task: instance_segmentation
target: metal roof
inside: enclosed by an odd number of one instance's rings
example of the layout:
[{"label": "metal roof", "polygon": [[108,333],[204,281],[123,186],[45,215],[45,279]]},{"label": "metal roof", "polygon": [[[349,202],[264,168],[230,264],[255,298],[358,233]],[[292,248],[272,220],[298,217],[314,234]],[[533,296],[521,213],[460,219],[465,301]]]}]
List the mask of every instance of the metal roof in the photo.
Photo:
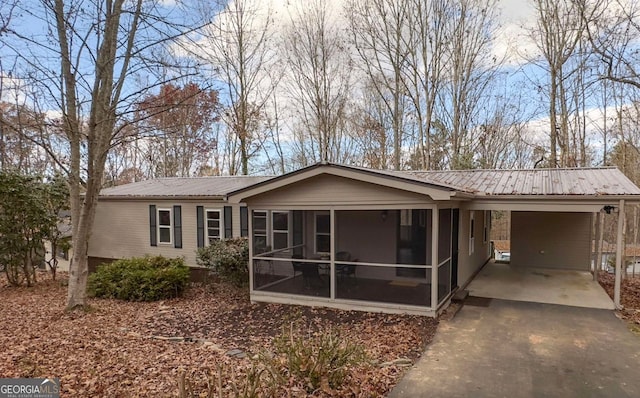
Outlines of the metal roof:
[{"label": "metal roof", "polygon": [[593,195],[597,196],[606,195],[640,195],[640,189],[616,168],[576,168],[554,169],[502,170],[472,170],[422,171],[409,171],[397,172],[425,182],[453,187],[460,191],[472,193],[478,196],[537,195]]},{"label": "metal roof", "polygon": [[264,176],[215,176],[211,177],[177,177],[161,178],[137,182],[104,189],[100,193],[100,197],[151,197],[155,196],[182,197],[190,196],[223,197],[228,193],[266,180],[272,177]]},{"label": "metal roof", "polygon": [[[472,194],[477,197],[490,196],[577,196],[640,195],[640,189],[615,167],[605,168],[583,168],[508,170],[455,170],[433,171],[398,171],[367,169],[359,167],[323,163],[280,176],[282,178],[309,169],[326,166],[344,168],[437,186],[446,189]],[[221,198],[230,193],[245,189],[274,178],[270,176],[213,176],[215,177],[162,178],[132,183],[104,189],[99,193],[102,198],[117,197],[217,197]]]}]

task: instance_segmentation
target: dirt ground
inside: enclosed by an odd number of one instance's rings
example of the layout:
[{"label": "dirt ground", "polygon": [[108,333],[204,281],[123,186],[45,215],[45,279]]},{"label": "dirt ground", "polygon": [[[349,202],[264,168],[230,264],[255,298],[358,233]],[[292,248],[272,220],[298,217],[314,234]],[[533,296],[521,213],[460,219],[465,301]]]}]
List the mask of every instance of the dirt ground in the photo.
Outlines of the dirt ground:
[{"label": "dirt ground", "polygon": [[[190,289],[185,297],[164,302],[140,303],[92,299],[88,313],[64,313],[66,293],[65,275],[58,275],[57,282],[40,273],[41,281],[33,288],[12,288],[0,277],[0,335],[3,341],[0,353],[0,377],[61,377],[62,396],[121,397],[151,397],[176,396],[178,374],[183,371],[200,385],[205,383],[205,374],[221,365],[226,374],[241,375],[250,367],[252,357],[270,347],[274,338],[293,323],[305,326],[309,333],[331,329],[353,342],[363,345],[370,360],[366,366],[351,370],[346,386],[337,392],[317,391],[310,395],[294,388],[292,396],[383,396],[393,387],[405,370],[423,351],[435,334],[437,321],[427,317],[378,314],[270,304],[251,304],[245,292],[220,284]],[[399,359],[398,365],[378,366]],[[230,355],[242,351],[241,357]]]}]

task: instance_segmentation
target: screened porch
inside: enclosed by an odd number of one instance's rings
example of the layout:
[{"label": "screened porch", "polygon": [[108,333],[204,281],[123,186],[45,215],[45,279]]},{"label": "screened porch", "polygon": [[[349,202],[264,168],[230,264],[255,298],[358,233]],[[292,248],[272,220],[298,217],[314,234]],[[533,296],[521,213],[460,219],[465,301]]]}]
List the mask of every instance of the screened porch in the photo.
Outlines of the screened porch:
[{"label": "screened porch", "polygon": [[252,298],[277,298],[281,301],[311,300],[348,304],[400,308],[417,308],[421,310],[434,311],[447,300],[455,283],[453,258],[452,235],[457,237],[457,228],[453,228],[458,209],[441,209],[429,208],[353,210],[349,209],[250,210],[251,282]]}]

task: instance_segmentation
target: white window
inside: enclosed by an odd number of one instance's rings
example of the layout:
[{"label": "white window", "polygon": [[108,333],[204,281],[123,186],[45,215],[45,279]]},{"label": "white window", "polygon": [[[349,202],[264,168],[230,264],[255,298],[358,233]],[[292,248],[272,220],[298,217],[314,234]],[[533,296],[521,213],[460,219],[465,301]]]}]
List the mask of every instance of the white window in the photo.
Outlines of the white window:
[{"label": "white window", "polygon": [[224,229],[223,225],[222,214],[220,210],[216,209],[217,210],[206,210],[206,228],[207,240],[208,244],[210,244],[217,240],[220,240],[222,237],[222,233]]},{"label": "white window", "polygon": [[272,211],[272,239],[271,239],[273,250],[283,249],[289,247],[289,213],[285,211]]},{"label": "white window", "polygon": [[281,250],[290,247],[290,225],[291,219],[289,211],[276,211],[254,210],[252,218],[254,253],[258,254],[275,250]]},{"label": "white window", "polygon": [[315,252],[319,254],[329,254],[330,252],[331,231],[330,226],[330,216],[329,212],[315,212]]},{"label": "white window", "polygon": [[172,209],[157,209],[158,226],[157,224],[158,232],[158,242],[161,244],[171,244],[173,240],[172,233],[173,235],[172,220]]},{"label": "white window", "polygon": [[475,245],[475,211],[470,211],[469,233],[469,255],[471,255],[474,253]]}]

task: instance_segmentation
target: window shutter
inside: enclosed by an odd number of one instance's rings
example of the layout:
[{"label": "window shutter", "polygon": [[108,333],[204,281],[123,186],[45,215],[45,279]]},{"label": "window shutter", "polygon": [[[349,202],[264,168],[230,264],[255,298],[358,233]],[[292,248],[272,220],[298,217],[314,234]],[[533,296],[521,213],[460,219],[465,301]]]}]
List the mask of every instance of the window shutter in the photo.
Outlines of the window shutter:
[{"label": "window shutter", "polygon": [[181,213],[181,207],[182,206],[178,205],[173,206],[174,224],[174,248],[182,248],[182,236]]},{"label": "window shutter", "polygon": [[241,237],[248,237],[248,210],[246,206],[242,206],[241,208],[240,206],[240,221]]},{"label": "window shutter", "polygon": [[224,227],[225,231],[224,232],[225,238],[231,238],[232,236],[232,207],[230,206],[224,206]]},{"label": "window shutter", "polygon": [[157,246],[157,221],[156,219],[157,215],[156,210],[156,206],[154,205],[149,205],[149,214],[150,236],[150,245],[153,246]]},{"label": "window shutter", "polygon": [[198,206],[196,207],[197,213],[197,247],[202,248],[200,247],[204,247],[204,210],[203,206]]}]

